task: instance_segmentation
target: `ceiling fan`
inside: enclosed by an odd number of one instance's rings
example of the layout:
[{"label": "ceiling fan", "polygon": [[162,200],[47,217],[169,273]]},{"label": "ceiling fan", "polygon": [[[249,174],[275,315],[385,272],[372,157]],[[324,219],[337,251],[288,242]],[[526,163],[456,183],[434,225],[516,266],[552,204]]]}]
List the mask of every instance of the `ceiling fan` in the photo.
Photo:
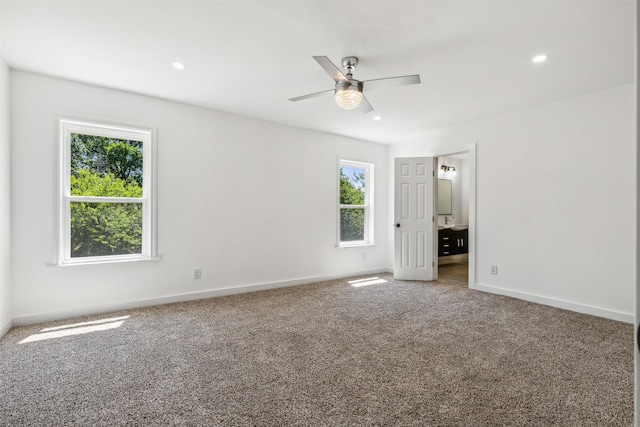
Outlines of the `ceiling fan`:
[{"label": "ceiling fan", "polygon": [[373,108],[363,93],[364,89],[368,91],[398,86],[417,84],[421,83],[419,74],[393,77],[360,81],[352,78],[352,73],[358,64],[358,58],[353,56],[346,57],[342,59],[342,65],[346,72],[346,75],[325,56],[313,56],[314,60],[328,73],[335,82],[335,89],[328,90],[288,99],[291,101],[298,101],[324,95],[333,92],[336,103],[343,109],[350,110],[359,107],[364,114],[373,111]]}]

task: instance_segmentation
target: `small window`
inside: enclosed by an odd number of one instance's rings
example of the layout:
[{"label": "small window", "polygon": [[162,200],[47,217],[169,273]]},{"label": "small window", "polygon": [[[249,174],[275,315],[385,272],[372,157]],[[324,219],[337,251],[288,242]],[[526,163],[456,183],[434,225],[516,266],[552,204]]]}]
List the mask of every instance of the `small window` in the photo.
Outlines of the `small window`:
[{"label": "small window", "polygon": [[61,119],[60,123],[59,202],[59,264],[70,264],[147,259],[155,256],[154,244],[155,240],[152,162],[153,130]]},{"label": "small window", "polygon": [[338,232],[339,246],[342,247],[373,244],[373,196],[373,165],[364,163],[341,160],[339,171],[339,228]]}]

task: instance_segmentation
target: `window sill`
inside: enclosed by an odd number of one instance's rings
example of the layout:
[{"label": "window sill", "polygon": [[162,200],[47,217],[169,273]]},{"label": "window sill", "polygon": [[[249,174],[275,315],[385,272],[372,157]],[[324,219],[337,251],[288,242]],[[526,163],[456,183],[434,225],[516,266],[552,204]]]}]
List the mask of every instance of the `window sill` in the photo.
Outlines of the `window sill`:
[{"label": "window sill", "polygon": [[110,264],[114,264],[134,262],[159,262],[163,256],[156,256],[158,257],[144,258],[115,259],[111,260],[107,259],[99,260],[93,260],[72,262],[60,263],[47,263],[47,266],[52,267],[63,267],[82,266],[93,265]]},{"label": "window sill", "polygon": [[337,250],[338,249],[355,248],[370,247],[375,246],[375,244],[374,243],[364,242],[356,242],[352,243],[340,243],[336,245]]}]

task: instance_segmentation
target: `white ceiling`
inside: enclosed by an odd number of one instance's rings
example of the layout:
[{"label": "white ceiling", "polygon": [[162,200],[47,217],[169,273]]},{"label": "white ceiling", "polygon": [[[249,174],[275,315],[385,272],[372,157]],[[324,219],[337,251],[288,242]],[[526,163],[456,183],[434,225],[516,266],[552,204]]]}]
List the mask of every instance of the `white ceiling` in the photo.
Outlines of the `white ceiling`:
[{"label": "white ceiling", "polygon": [[[635,3],[631,1],[294,1],[5,1],[0,2],[2,55],[10,67],[184,102],[289,125],[385,143],[402,142],[445,127],[634,81]],[[420,73],[423,84],[364,93],[376,110],[369,114],[339,109],[330,95],[293,103],[288,98],[333,88],[333,82],[311,57],[324,54],[338,65],[343,56],[359,56],[360,63],[353,76],[361,80]],[[532,64],[531,57],[544,51],[550,58],[544,64]],[[185,63],[188,69],[179,72],[170,66],[175,60]]]}]

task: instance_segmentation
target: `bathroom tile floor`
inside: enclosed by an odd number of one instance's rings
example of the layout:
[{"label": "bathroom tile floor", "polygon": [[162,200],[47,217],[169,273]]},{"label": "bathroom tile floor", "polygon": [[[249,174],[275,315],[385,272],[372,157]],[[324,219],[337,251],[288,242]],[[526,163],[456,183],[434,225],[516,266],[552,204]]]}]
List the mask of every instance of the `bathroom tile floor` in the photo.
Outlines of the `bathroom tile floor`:
[{"label": "bathroom tile floor", "polygon": [[468,264],[466,260],[462,262],[439,265],[438,268],[438,279],[454,280],[466,283],[468,282]]}]

